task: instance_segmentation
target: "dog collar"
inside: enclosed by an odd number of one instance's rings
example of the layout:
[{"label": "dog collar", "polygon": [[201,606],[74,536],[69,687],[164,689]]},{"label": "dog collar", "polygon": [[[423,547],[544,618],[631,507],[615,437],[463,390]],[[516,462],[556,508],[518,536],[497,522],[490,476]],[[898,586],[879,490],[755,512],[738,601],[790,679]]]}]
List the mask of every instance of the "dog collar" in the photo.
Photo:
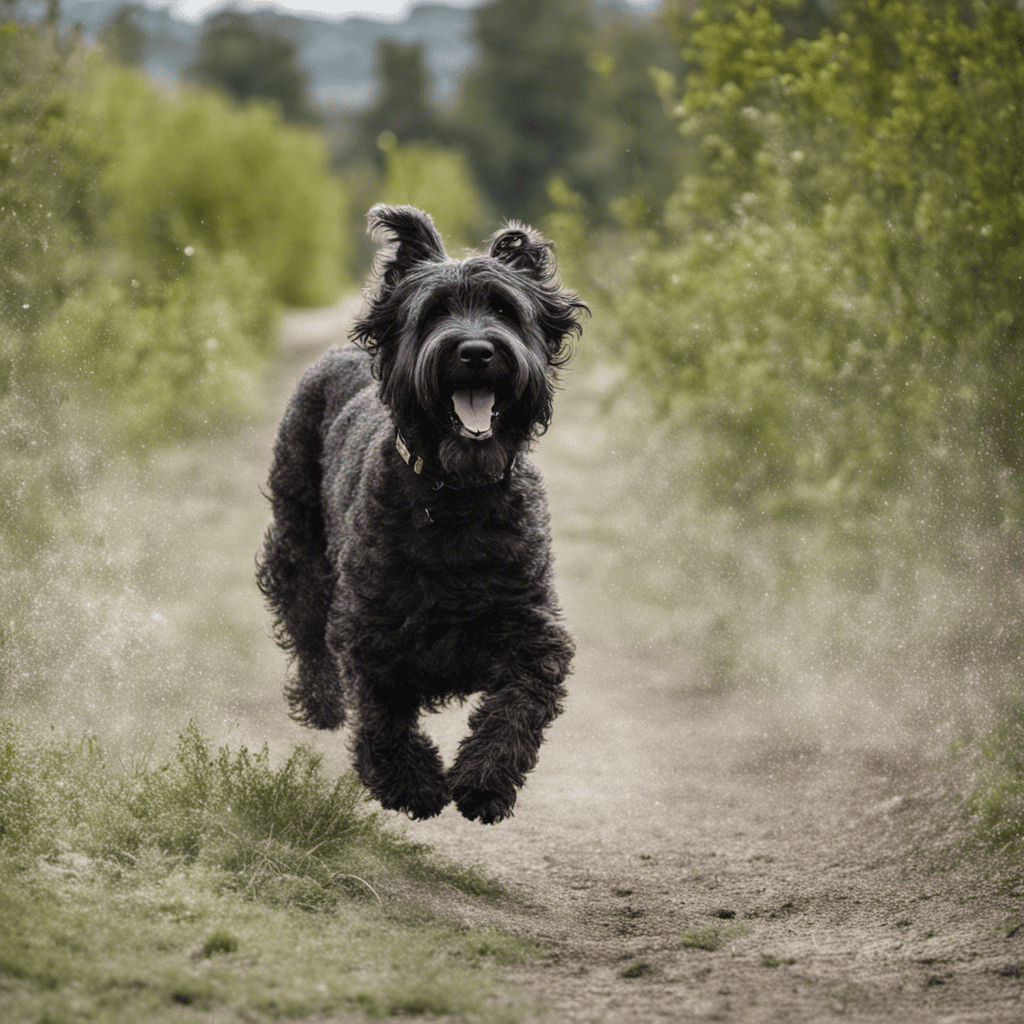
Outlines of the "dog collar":
[{"label": "dog collar", "polygon": [[431,473],[424,474],[425,463],[422,457],[413,454],[399,431],[396,431],[395,447],[402,459],[416,475],[422,475],[427,479],[432,479],[434,489],[439,490],[446,487],[457,490],[488,486],[498,482],[507,477],[514,463],[515,459],[499,474],[476,483],[467,485],[453,484],[442,478],[435,478]]},{"label": "dog collar", "polygon": [[414,459],[407,445],[399,432],[396,432],[396,448],[405,463],[418,475],[422,474],[424,466],[424,462],[422,458],[418,456]]}]

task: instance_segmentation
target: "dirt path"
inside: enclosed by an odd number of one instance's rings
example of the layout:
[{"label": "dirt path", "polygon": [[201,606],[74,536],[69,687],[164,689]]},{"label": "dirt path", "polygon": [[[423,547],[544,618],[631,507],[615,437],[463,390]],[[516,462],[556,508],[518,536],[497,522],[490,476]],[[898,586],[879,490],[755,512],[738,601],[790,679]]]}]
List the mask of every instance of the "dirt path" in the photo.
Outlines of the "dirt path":
[{"label": "dirt path", "polygon": [[[960,820],[927,754],[874,747],[858,731],[841,740],[795,739],[769,710],[755,702],[693,693],[684,668],[624,648],[606,627],[616,614],[582,573],[564,571],[559,590],[580,646],[566,714],[554,725],[512,820],[492,828],[465,821],[451,807],[434,821],[409,825],[409,833],[459,861],[479,863],[506,882],[515,900],[497,911],[467,901],[451,910],[471,923],[489,923],[538,938],[548,946],[548,955],[513,978],[538,1021],[630,1024],[651,1021],[1024,1021],[1024,883],[987,875],[975,857],[959,853]],[[548,477],[558,552],[559,523],[571,519],[579,486],[601,487],[600,477],[581,480],[557,420],[538,457]],[[293,315],[286,325],[291,372],[343,331],[341,313]],[[465,713],[452,711],[427,724],[449,754],[461,733]]]},{"label": "dirt path", "polygon": [[885,1020],[890,1021],[1018,1021],[1024,1019],[1021,921],[1024,892],[987,878],[971,864],[957,863],[940,830],[953,820],[943,793],[930,782],[927,763],[855,750],[831,751],[781,745],[759,728],[749,709],[664,694],[645,686],[644,665],[620,665],[592,649],[580,658],[572,706],[558,724],[510,826],[486,831],[448,813],[415,831],[453,857],[478,860],[497,872],[529,906],[510,926],[550,943],[551,957],[519,980],[546,1007],[539,1020],[588,1022]]}]

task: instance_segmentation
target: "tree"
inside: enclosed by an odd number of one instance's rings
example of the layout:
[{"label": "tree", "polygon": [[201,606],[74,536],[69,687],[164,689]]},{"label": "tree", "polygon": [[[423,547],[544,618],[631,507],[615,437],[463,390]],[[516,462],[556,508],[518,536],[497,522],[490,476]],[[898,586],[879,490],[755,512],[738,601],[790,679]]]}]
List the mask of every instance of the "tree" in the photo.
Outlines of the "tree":
[{"label": "tree", "polygon": [[480,56],[478,65],[467,75],[456,116],[457,127],[465,142],[475,174],[490,201],[505,214],[537,220],[547,211],[546,189],[553,174],[563,173],[571,187],[579,187],[575,166],[593,136],[589,104],[596,76],[590,60],[594,31],[589,0],[495,0],[475,11],[475,35]]},{"label": "tree", "polygon": [[189,69],[189,75],[200,82],[216,86],[240,102],[252,100],[269,100],[277,102],[286,120],[304,120],[309,118],[310,108],[306,73],[299,64],[297,43],[248,15],[229,9],[206,19],[195,60]]},{"label": "tree", "polygon": [[138,66],[143,63],[147,45],[147,36],[145,30],[140,23],[140,18],[144,13],[144,6],[139,3],[126,3],[117,9],[100,32],[100,42],[112,58],[122,64],[129,66]]},{"label": "tree", "polygon": [[602,215],[611,207],[620,219],[628,213],[630,220],[657,220],[667,197],[672,193],[685,145],[659,92],[657,81],[674,81],[683,70],[682,56],[666,30],[663,18],[643,19],[622,13],[603,23],[589,63],[596,74],[588,117],[589,143],[575,162],[575,186],[590,202],[592,211]]},{"label": "tree", "polygon": [[412,142],[444,142],[448,133],[443,128],[440,117],[429,101],[429,76],[425,65],[423,44],[382,39],[378,45],[376,67],[377,93],[374,105],[358,119],[359,145],[373,156],[375,162],[382,163],[383,155],[376,143],[383,133],[388,133],[400,144]]}]

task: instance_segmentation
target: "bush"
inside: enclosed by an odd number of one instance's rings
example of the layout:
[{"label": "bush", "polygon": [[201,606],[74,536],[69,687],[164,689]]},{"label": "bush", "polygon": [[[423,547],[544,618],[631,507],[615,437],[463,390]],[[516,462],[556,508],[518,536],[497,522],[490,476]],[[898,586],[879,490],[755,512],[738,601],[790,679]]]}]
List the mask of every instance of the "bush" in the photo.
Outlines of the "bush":
[{"label": "bush", "polygon": [[259,374],[270,352],[276,324],[276,305],[243,256],[233,250],[220,255],[193,248],[188,269],[167,280],[101,279],[68,297],[48,324],[40,332],[36,353],[45,366],[64,366],[70,371],[68,385],[111,397],[110,419],[122,435],[135,439],[170,440],[228,424],[252,406]]},{"label": "bush", "polygon": [[477,247],[486,231],[489,217],[466,161],[461,154],[438,147],[422,144],[400,145],[386,132],[379,141],[385,155],[384,177],[380,187],[380,200],[388,203],[413,205],[430,213],[450,250]]},{"label": "bush", "polygon": [[342,227],[346,212],[341,185],[328,177],[325,143],[313,132],[285,125],[274,107],[253,105],[238,109],[216,94],[188,90],[168,101],[134,72],[106,66],[98,69],[76,112],[78,142],[88,161],[102,167],[101,185],[110,232],[126,249],[124,256],[133,265],[151,266],[162,276],[175,276],[188,269],[187,248],[202,248],[218,256],[231,252],[243,255],[275,297],[286,305],[325,305],[334,299],[341,282],[341,268],[346,258]]},{"label": "bush", "polygon": [[691,21],[675,13],[693,69],[679,102],[680,128],[691,143],[694,166],[670,201],[664,229],[641,256],[621,321],[634,365],[670,411],[708,430],[717,441],[708,477],[713,494],[782,515],[821,513],[845,522],[922,479],[989,522],[1019,523],[1024,499],[1024,369],[1014,354],[1024,325],[1021,174],[1015,154],[1024,143],[1017,105],[1024,86],[1024,18],[1012,4],[980,0],[965,14],[962,4],[854,0],[844,5],[843,29],[786,45],[778,13],[789,4],[748,0],[738,5],[707,1]]},{"label": "bush", "polygon": [[968,806],[980,835],[993,848],[1007,850],[1019,858],[1024,854],[1024,707],[1018,698],[1002,711],[999,725],[966,748],[973,754],[975,780],[968,797]]},{"label": "bush", "polygon": [[[47,33],[8,24],[0,30],[0,114],[6,126],[0,180],[0,401],[20,402],[39,432],[57,400],[96,395],[114,412],[119,430],[138,440],[174,436],[231,416],[244,406],[253,373],[268,354],[275,330],[275,303],[310,304],[331,302],[340,284],[343,249],[344,195],[327,173],[324,145],[312,133],[284,126],[275,111],[255,106],[240,111],[219,97],[193,92],[164,97],[134,71],[110,66],[74,47],[60,56]],[[24,399],[38,394],[33,412]]]}]

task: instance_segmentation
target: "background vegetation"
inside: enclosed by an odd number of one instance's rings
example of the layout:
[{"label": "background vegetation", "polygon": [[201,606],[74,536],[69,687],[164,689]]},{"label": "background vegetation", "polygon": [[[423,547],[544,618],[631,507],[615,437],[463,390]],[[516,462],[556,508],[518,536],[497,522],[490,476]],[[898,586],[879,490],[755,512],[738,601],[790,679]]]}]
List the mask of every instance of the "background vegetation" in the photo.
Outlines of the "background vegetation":
[{"label": "background vegetation", "polygon": [[[860,700],[920,713],[938,734],[1003,722],[973,749],[982,759],[974,804],[996,842],[1020,844],[1021,579],[1021,335],[1022,143],[1019,112],[1024,93],[1024,22],[1017,4],[846,0],[830,23],[816,26],[797,3],[702,3],[695,13],[671,4],[668,17],[688,63],[685,76],[657,75],[687,149],[662,219],[634,236],[627,258],[591,275],[604,294],[616,344],[670,425],[705,504],[739,525],[717,571],[700,576],[717,596],[700,642],[710,664],[784,691],[810,675],[817,692],[852,687]],[[654,541],[663,550],[679,546],[670,528]]]},{"label": "background vegetation", "polygon": [[327,175],[325,148],[317,136],[283,126],[270,108],[235,109],[217,96],[186,91],[164,96],[134,72],[107,65],[81,49],[57,47],[51,30],[7,25],[0,27],[0,118],[4,127],[0,166],[0,391],[0,568],[5,580],[0,599],[0,664],[4,664],[38,588],[37,559],[47,544],[62,545],[83,489],[114,453],[130,444],[141,452],[153,444],[231,423],[253,401],[259,372],[272,349],[279,304],[331,302],[343,280],[345,196],[339,183]]}]

